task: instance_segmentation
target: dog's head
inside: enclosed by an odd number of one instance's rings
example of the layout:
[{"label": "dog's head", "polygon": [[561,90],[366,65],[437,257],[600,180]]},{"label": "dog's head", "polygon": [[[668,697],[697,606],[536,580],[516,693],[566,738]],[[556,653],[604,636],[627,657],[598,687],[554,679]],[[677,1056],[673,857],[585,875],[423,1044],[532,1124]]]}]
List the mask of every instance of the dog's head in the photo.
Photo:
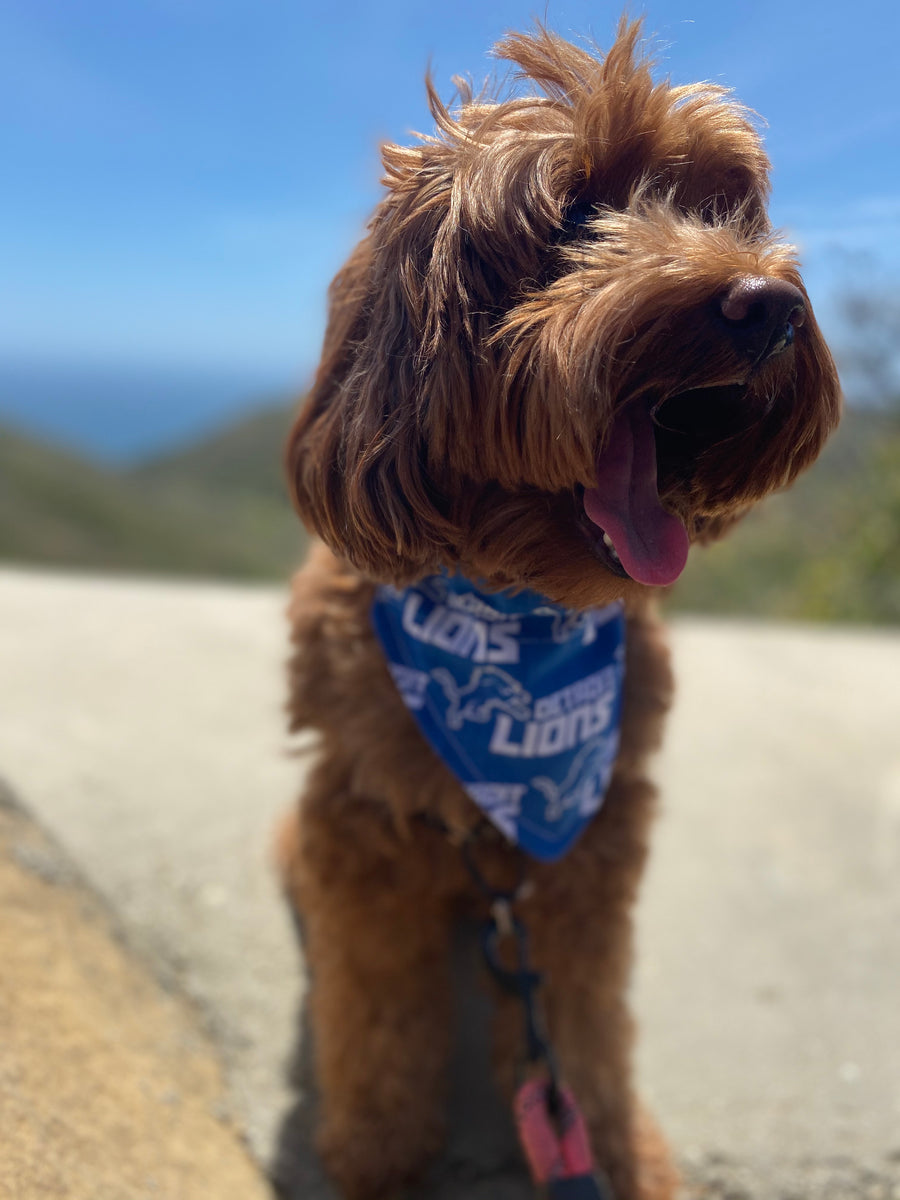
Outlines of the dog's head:
[{"label": "dog's head", "polygon": [[386,192],[363,241],[334,281],[322,364],[288,446],[289,473],[298,510],[331,547],[372,578],[402,582],[453,564],[498,586],[526,586],[571,606],[594,604],[672,582],[684,566],[690,542],[717,535],[758,499],[788,483],[814,459],[839,416],[840,396],[834,365],[817,327],[791,250],[773,236],[766,214],[769,163],[747,113],[711,84],[677,87],[655,82],[638,51],[639,25],[623,22],[613,47],[602,61],[539,27],[532,36],[510,35],[496,49],[543,92],[488,103],[467,93],[452,114],[428,86],[437,132],[411,147],[385,146]]}]

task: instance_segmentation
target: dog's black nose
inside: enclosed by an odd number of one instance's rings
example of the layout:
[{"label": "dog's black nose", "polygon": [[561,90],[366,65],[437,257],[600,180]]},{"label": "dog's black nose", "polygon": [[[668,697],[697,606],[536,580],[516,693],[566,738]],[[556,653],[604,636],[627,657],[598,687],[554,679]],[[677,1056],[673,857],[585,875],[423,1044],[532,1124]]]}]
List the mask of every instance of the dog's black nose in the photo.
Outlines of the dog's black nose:
[{"label": "dog's black nose", "polygon": [[787,281],[768,277],[747,275],[735,279],[719,301],[720,310],[731,339],[739,349],[757,363],[781,353],[792,343],[795,329],[803,325],[806,310],[804,297],[799,289]]}]

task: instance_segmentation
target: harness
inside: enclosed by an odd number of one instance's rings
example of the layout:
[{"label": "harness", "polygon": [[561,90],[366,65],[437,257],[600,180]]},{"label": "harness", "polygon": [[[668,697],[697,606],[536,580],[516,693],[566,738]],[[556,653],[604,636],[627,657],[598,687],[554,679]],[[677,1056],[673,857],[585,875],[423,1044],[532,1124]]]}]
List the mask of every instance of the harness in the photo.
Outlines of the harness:
[{"label": "harness", "polygon": [[[458,573],[442,572],[404,589],[378,587],[371,617],[399,693],[431,747],[454,774],[490,823],[509,841],[540,861],[555,861],[564,855],[600,808],[611,779],[619,742],[625,662],[624,614],[620,603],[582,612],[565,609],[532,592],[488,592]],[[540,975],[530,965],[527,929],[514,908],[524,891],[524,881],[511,892],[496,891],[482,876],[475,858],[476,834],[462,844],[463,857],[473,881],[486,898],[490,914],[482,930],[482,951],[487,967],[501,988],[519,998],[523,1011],[524,1077],[513,1104],[521,1144],[534,1180],[551,1200],[613,1200],[607,1184],[594,1170],[586,1127],[570,1089],[560,1080],[539,1004]],[[508,942],[514,966],[505,966],[499,948]]]}]

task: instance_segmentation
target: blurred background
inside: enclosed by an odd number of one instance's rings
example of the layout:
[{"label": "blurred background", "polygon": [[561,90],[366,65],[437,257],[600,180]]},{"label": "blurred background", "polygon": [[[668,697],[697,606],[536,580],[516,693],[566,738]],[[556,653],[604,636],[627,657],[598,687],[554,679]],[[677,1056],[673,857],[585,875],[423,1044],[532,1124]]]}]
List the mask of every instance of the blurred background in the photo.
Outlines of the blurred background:
[{"label": "blurred background", "polygon": [[[431,6],[406,0],[324,6],[269,0],[147,0],[116,5],[97,0],[6,0],[0,11],[0,149],[6,180],[0,199],[3,314],[0,324],[0,562],[249,580],[283,580],[304,551],[303,535],[286,502],[280,471],[281,442],[318,357],[327,284],[361,233],[379,194],[378,143],[431,129],[422,84],[428,66],[445,98],[457,72],[481,80],[494,69],[486,50],[506,29],[525,27],[537,10],[518,0]],[[850,409],[820,465],[790,493],[767,502],[724,544],[694,557],[672,603],[683,610],[882,623],[900,620],[900,180],[900,108],[894,64],[900,17],[895,0],[720,3],[710,0],[654,0],[645,4],[646,28],[663,74],[680,83],[706,78],[730,87],[761,116],[774,171],[773,219],[800,248],[812,301],[840,362]],[[552,0],[536,14],[560,32],[609,44],[619,4]]]}]

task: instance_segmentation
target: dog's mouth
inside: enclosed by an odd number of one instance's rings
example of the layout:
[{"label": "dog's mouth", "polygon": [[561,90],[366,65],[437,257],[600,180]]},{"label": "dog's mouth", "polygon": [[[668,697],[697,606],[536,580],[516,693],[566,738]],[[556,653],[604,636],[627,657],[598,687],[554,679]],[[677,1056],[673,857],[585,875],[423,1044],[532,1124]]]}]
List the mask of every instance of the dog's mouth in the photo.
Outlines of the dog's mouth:
[{"label": "dog's mouth", "polygon": [[618,413],[596,463],[596,485],[580,492],[581,525],[591,542],[594,553],[611,573],[648,586],[661,587],[674,583],[685,569],[690,545],[689,534],[681,517],[660,497],[677,494],[678,486],[691,480],[699,453],[734,435],[746,422],[743,384],[737,383],[685,391],[663,401],[645,399],[630,403]]}]

